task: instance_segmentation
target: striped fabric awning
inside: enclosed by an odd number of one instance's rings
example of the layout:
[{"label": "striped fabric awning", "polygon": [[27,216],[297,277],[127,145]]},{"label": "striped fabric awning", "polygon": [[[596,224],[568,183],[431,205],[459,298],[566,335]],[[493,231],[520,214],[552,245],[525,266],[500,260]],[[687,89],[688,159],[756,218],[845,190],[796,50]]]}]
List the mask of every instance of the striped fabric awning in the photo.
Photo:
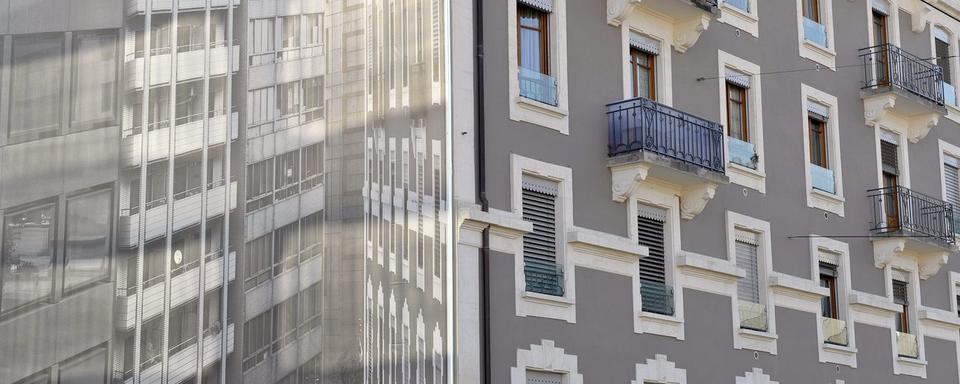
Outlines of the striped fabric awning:
[{"label": "striped fabric awning", "polygon": [[743,88],[750,88],[751,83],[750,80],[751,79],[750,75],[744,73],[733,69],[727,68],[725,71],[725,80],[729,83],[736,85]]},{"label": "striped fabric awning", "polygon": [[629,42],[631,47],[654,55],[658,55],[660,50],[660,42],[652,38],[633,31],[631,31],[629,35]]},{"label": "striped fabric awning", "polygon": [[810,114],[814,117],[818,119],[823,121],[827,121],[830,115],[830,109],[828,106],[812,101],[807,101],[807,109]]},{"label": "striped fabric awning", "polygon": [[553,0],[518,0],[519,3],[541,10],[545,12],[553,12]]}]

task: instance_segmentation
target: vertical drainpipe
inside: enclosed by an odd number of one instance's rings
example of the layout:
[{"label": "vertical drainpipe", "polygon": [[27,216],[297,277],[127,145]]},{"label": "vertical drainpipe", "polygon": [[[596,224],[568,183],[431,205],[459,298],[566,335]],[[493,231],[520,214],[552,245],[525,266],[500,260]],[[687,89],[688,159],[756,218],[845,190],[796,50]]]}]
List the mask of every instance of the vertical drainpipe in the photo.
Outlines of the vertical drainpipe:
[{"label": "vertical drainpipe", "polygon": [[[483,0],[473,0],[474,6],[474,34],[476,51],[474,63],[475,85],[475,146],[476,150],[475,171],[477,194],[477,199],[480,203],[482,211],[487,212],[489,208],[489,203],[486,197],[485,158],[484,62],[483,13]],[[481,338],[483,383],[491,384],[491,362],[490,307],[489,286],[490,252],[489,247],[490,241],[489,226],[483,228],[480,255],[480,286],[482,322]]]}]

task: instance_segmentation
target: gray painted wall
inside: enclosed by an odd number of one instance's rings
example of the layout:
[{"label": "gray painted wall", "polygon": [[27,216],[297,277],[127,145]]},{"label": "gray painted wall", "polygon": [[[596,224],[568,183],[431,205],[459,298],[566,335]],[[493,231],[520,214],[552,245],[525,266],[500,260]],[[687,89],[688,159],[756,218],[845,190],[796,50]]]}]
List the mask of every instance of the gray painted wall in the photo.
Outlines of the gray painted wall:
[{"label": "gray painted wall", "polygon": [[[682,249],[715,257],[726,257],[725,210],[729,210],[771,222],[774,271],[811,279],[809,239],[789,239],[789,235],[867,236],[873,212],[865,191],[879,186],[873,127],[864,125],[861,97],[862,69],[849,68],[767,75],[763,77],[763,125],[765,139],[766,195],[734,184],[719,187],[715,197],[695,219],[681,221]],[[634,365],[663,352],[688,372],[689,383],[729,382],[756,365],[782,383],[827,383],[839,377],[849,383],[911,383],[923,381],[907,376],[893,376],[888,330],[856,324],[859,369],[817,363],[816,318],[811,314],[777,308],[778,356],[761,355],[754,361],[753,352],[733,350],[729,298],[686,290],[686,341],[680,343],[664,337],[633,334],[629,279],[583,268],[577,270],[577,324],[514,315],[512,256],[496,254],[493,266],[493,383],[508,382],[508,368],[516,364],[516,350],[548,338],[578,357],[586,382],[627,382],[634,377]],[[566,1],[570,132],[568,136],[543,127],[509,120],[507,49],[507,1],[484,1],[486,122],[488,195],[492,208],[510,210],[509,160],[511,152],[573,169],[574,225],[626,236],[626,206],[610,199],[611,176],[606,167],[607,124],[604,105],[622,99],[622,79],[620,30],[605,23],[606,1]],[[760,3],[759,39],[745,33],[738,37],[733,27],[713,20],[695,45],[684,54],[673,52],[673,106],[715,121],[720,120],[720,103],[716,80],[696,81],[699,76],[717,76],[717,48],[759,65],[764,72],[815,67],[815,63],[798,55],[795,4],[792,0]],[[807,207],[804,178],[801,82],[838,97],[845,198],[845,218]],[[960,125],[943,118],[924,140],[909,146],[912,189],[937,197],[941,196],[938,138],[960,145]],[[833,1],[837,66],[860,64],[857,50],[867,46],[867,8],[863,1]],[[874,267],[872,243],[866,238],[845,238],[850,250],[853,289],[885,296],[882,270]],[[926,338],[928,382],[958,383],[957,358],[954,343]],[[935,277],[921,282],[921,305],[950,310],[948,271],[960,271],[960,260],[954,255]],[[909,13],[901,15],[901,47],[921,57],[930,57],[930,31],[912,32]]]}]

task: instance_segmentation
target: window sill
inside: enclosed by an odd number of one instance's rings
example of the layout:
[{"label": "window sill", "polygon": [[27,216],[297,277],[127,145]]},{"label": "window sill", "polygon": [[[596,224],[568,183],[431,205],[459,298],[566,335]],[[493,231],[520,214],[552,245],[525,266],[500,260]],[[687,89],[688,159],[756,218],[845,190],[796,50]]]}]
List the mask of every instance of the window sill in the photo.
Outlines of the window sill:
[{"label": "window sill", "polygon": [[745,349],[768,353],[772,355],[777,355],[777,347],[778,335],[769,331],[760,331],[742,328],[737,327],[734,337],[734,344],[735,349]]},{"label": "window sill", "polygon": [[758,16],[755,10],[753,12],[749,12],[730,5],[724,2],[721,6],[721,13],[718,19],[719,22],[727,24],[744,31],[757,38],[759,37],[758,24]]},{"label": "window sill", "polygon": [[533,292],[525,291],[521,295],[522,299],[531,303],[548,305],[557,307],[566,308],[571,306],[575,303],[572,299],[565,296],[555,296]]},{"label": "window sill", "polygon": [[838,216],[843,217],[844,215],[844,206],[845,200],[843,196],[838,195],[811,188],[808,192],[808,206],[837,214]]},{"label": "window sill", "polygon": [[819,361],[823,363],[829,363],[843,365],[853,368],[857,368],[857,349],[851,346],[846,346],[820,342]]},{"label": "window sill", "polygon": [[636,331],[639,333],[646,333],[675,338],[676,340],[684,340],[684,322],[682,318],[677,315],[666,315],[649,312],[641,312],[638,316],[637,320]]},{"label": "window sill", "polygon": [[831,70],[835,70],[835,65],[836,53],[833,48],[826,47],[808,40],[804,37],[801,37],[800,56],[814,61],[826,67]]},{"label": "window sill", "polygon": [[555,106],[539,102],[534,100],[519,96],[519,91],[516,91],[510,104],[510,119],[514,121],[526,122],[557,131],[565,135],[569,134],[569,113],[562,98],[564,94],[558,95],[561,97],[559,106]]},{"label": "window sill", "polygon": [[547,115],[556,119],[567,117],[568,113],[565,109],[520,96],[517,96],[516,103],[523,108]]},{"label": "window sill", "polygon": [[755,190],[761,193],[765,193],[765,180],[766,176],[764,172],[746,167],[735,163],[729,162],[727,165],[728,177],[730,177],[730,182]]},{"label": "window sill", "polygon": [[843,354],[850,355],[855,355],[858,351],[856,348],[848,345],[847,346],[822,342],[821,343],[821,348],[830,352]]}]

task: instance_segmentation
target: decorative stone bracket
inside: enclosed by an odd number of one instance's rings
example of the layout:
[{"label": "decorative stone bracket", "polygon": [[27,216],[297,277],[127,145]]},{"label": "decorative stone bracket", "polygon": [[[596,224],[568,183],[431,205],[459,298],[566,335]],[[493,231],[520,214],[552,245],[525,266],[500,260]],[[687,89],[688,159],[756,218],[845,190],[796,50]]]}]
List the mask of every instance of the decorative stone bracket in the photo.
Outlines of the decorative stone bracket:
[{"label": "decorative stone bracket", "polygon": [[[881,125],[885,120],[890,118],[889,114],[893,110],[896,105],[896,96],[892,94],[884,94],[864,99],[864,112],[865,124],[869,126],[876,126]],[[910,143],[916,143],[925,138],[931,129],[937,125],[940,114],[933,112],[906,117],[907,124],[906,131],[906,136]]]},{"label": "decorative stone bracket", "polygon": [[[612,178],[612,199],[617,202],[624,203],[643,187],[644,182],[647,178],[651,165],[644,163],[633,163],[611,168]],[[709,201],[714,197],[718,184],[714,182],[705,180],[701,182],[679,187],[676,194],[680,197],[680,214],[681,218],[689,220],[701,213]]]},{"label": "decorative stone bracket", "polygon": [[926,2],[921,0],[905,0],[900,3],[900,6],[906,10],[911,16],[911,30],[915,33],[920,33],[924,31],[929,20],[929,15],[933,10],[932,6],[926,3],[937,3],[937,0],[929,1]]},{"label": "decorative stone bracket", "polygon": [[950,252],[946,250],[940,251],[933,250],[929,251],[905,251],[908,239],[902,238],[890,238],[888,239],[874,239],[873,241],[875,266],[880,269],[884,268],[897,258],[909,257],[914,254],[918,265],[918,274],[920,278],[925,280],[933,276],[947,263]]},{"label": "decorative stone bracket", "polygon": [[[673,25],[674,31],[672,44],[675,50],[680,53],[684,53],[697,42],[701,34],[708,29],[712,14],[704,12],[702,14],[685,20],[675,20]],[[619,27],[627,18],[636,7],[640,6],[643,0],[607,0],[607,20],[609,25],[615,26]]]}]

